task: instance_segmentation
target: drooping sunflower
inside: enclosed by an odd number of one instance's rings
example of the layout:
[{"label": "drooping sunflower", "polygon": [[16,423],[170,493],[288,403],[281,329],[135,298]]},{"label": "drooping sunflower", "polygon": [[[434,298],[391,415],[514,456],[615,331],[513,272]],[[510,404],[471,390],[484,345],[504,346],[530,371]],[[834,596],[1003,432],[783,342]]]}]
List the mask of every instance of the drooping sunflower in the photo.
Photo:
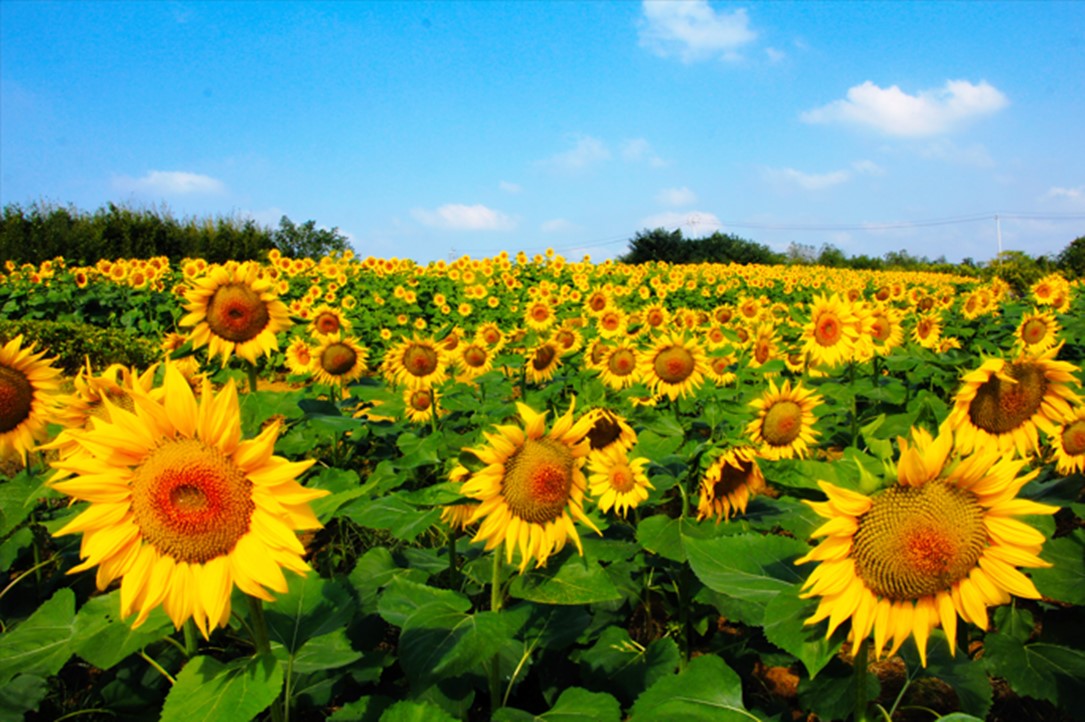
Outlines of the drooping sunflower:
[{"label": "drooping sunflower", "polygon": [[744,514],[750,499],[765,488],[765,480],[758,464],[756,450],[749,446],[739,446],[727,450],[714,461],[705,472],[700,482],[697,521],[710,517],[715,517],[716,522],[729,520],[732,515]]},{"label": "drooping sunflower", "polygon": [[45,350],[34,353],[34,344],[23,347],[23,336],[19,335],[0,347],[0,459],[22,461],[25,454],[46,437],[48,423],[54,420],[63,398],[60,393],[60,370],[52,366],[52,359],[45,359]]},{"label": "drooping sunflower", "polygon": [[340,331],[316,337],[320,340],[319,346],[312,350],[310,370],[314,376],[314,380],[319,383],[344,387],[364,374],[367,368],[368,350],[360,344],[356,338],[349,336],[343,336]]},{"label": "drooping sunflower", "polygon": [[239,404],[235,385],[228,384],[215,395],[205,379],[198,400],[184,377],[171,362],[166,365],[161,402],[136,389],[132,412],[106,402],[108,419],[97,419],[90,429],[69,432],[78,446],[51,464],[59,472],[49,481],[54,489],[91,505],[55,534],[82,533],[81,563],[68,572],[77,573],[97,566],[97,588],[104,590],[114,579],[121,578],[121,617],[139,613],[132,626],[138,626],[161,604],[177,628],[191,617],[206,638],[212,628],[226,625],[230,615],[230,595],[235,584],[245,594],[271,601],[268,589],[282,594],[288,590],[282,567],[304,575],[309,569],[295,530],[321,528],[308,503],[328,492],[302,487],[295,479],[315,462],[294,462],[272,455],[280,426],[272,423],[255,439],[242,440]]},{"label": "drooping sunflower", "polygon": [[800,458],[805,456],[810,445],[816,441],[818,433],[813,427],[816,420],[813,410],[822,402],[821,396],[812,390],[803,388],[801,381],[792,388],[790,380],[785,380],[781,387],[777,388],[773,380],[769,379],[769,389],[749,405],[757,411],[757,417],[747,425],[746,432],[757,446],[760,455],[769,460]]},{"label": "drooping sunflower", "polygon": [[386,352],[381,368],[386,377],[394,383],[402,384],[410,388],[418,388],[436,386],[447,379],[447,355],[442,347],[431,339],[416,336],[410,339],[403,339]]},{"label": "drooping sunflower", "polygon": [[187,314],[178,322],[181,327],[193,327],[189,337],[194,348],[207,347],[211,358],[221,355],[224,366],[232,354],[255,364],[259,355],[267,355],[279,348],[276,334],[290,327],[291,322],[288,309],[274,292],[272,280],[261,278],[259,264],[247,262],[231,267],[213,266],[204,277],[193,281],[194,286],[185,292]]},{"label": "drooping sunflower", "polygon": [[638,378],[648,386],[654,394],[666,395],[672,400],[691,394],[703,383],[707,360],[704,350],[697,341],[679,335],[663,334],[657,339],[653,348],[641,355],[638,366]]},{"label": "drooping sunflower", "polygon": [[1026,312],[1016,330],[1017,345],[1024,353],[1031,354],[1042,353],[1057,343],[1060,325],[1052,312],[1035,309],[1030,313]]},{"label": "drooping sunflower", "polygon": [[517,404],[522,425],[500,425],[484,435],[488,443],[467,450],[487,465],[463,481],[462,494],[481,502],[469,522],[482,521],[472,541],[485,541],[485,550],[492,550],[504,541],[506,559],[510,564],[518,551],[521,573],[534,560],[539,568],[571,539],[582,555],[582,547],[574,520],[578,520],[596,533],[601,533],[583,512],[583,500],[587,483],[582,469],[591,450],[586,435],[590,427],[589,418],[573,421],[574,400],[567,412],[555,421],[548,433],[546,427],[546,412],[538,413],[523,403]]},{"label": "drooping sunflower", "polygon": [[112,364],[96,376],[88,358],[73,382],[74,391],[66,400],[63,408],[57,414],[57,421],[67,428],[76,429],[85,427],[90,419],[103,416],[106,412],[103,399],[107,399],[114,405],[130,411],[135,407],[132,398],[133,388],[138,385],[144,392],[153,393],[154,379],[158,364],[154,364],[142,373],[119,364]]},{"label": "drooping sunflower", "polygon": [[628,452],[637,443],[637,433],[622,416],[608,409],[600,407],[589,411],[584,417],[590,422],[587,437],[592,451],[606,451],[616,446]]},{"label": "drooping sunflower", "polygon": [[600,510],[604,513],[613,510],[624,518],[628,510],[634,508],[648,498],[648,490],[654,488],[648,479],[645,470],[649,460],[645,458],[628,459],[627,451],[615,443],[604,450],[594,451],[589,456],[587,477],[590,495],[595,499]]},{"label": "drooping sunflower", "polygon": [[526,377],[529,382],[537,384],[546,382],[552,379],[557,369],[561,364],[561,353],[558,346],[552,341],[544,341],[528,351],[525,368]]},{"label": "drooping sunflower", "polygon": [[954,654],[958,618],[987,629],[987,607],[1009,602],[1012,595],[1036,600],[1040,596],[1032,582],[1016,568],[1050,566],[1038,557],[1045,536],[1013,516],[1054,513],[1058,508],[1016,497],[1022,486],[1037,475],[1038,470],[1020,476],[1025,461],[1007,458],[994,447],[983,447],[967,456],[951,459],[952,438],[946,429],[935,439],[923,429],[912,429],[912,445],[902,438],[896,483],[870,496],[822,482],[818,483],[829,499],[824,502],[806,502],[827,521],[811,535],[825,539],[795,563],[820,562],[803,585],[804,597],[820,597],[817,609],[807,625],[829,619],[827,637],[846,620],[851,619],[849,638],[857,644],[873,632],[875,656],[880,656],[891,638],[890,657],[909,636],[914,636],[924,667],[930,630],[942,625]]},{"label": "drooping sunflower", "polygon": [[311,309],[310,322],[307,327],[308,334],[319,336],[337,333],[348,334],[352,327],[352,323],[340,309],[324,304]]},{"label": "drooping sunflower", "polygon": [[837,293],[829,297],[818,295],[814,296],[810,310],[810,320],[803,330],[804,349],[813,365],[833,367],[851,360],[855,357],[860,340],[859,331],[859,320],[855,314],[851,304],[841,299]]},{"label": "drooping sunflower", "polygon": [[1050,444],[1055,456],[1057,472],[1064,475],[1075,473],[1085,473],[1085,406],[1078,406],[1068,415],[1062,418],[1051,435]]},{"label": "drooping sunflower", "polygon": [[602,382],[608,387],[617,390],[627,388],[637,381],[637,371],[640,360],[640,353],[636,347],[630,343],[620,342],[615,345],[604,349],[602,358],[597,366]]},{"label": "drooping sunflower", "polygon": [[1038,429],[1053,434],[1055,420],[1068,415],[1081,400],[1072,388],[1079,385],[1074,373],[1079,369],[1072,364],[1054,359],[1061,345],[1036,356],[1020,356],[1016,360],[988,359],[978,369],[963,375],[961,388],[954,397],[953,406],[946,420],[955,433],[956,445],[964,454],[981,447],[992,446],[1005,453],[1013,450],[1022,455],[1027,455],[1038,449]]}]

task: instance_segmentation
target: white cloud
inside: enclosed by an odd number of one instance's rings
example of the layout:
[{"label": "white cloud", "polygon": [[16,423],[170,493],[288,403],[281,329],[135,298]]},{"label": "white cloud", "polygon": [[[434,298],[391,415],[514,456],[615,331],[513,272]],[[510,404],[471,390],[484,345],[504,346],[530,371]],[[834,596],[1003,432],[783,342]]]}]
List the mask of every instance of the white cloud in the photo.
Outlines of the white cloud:
[{"label": "white cloud", "polygon": [[823,173],[808,173],[792,168],[768,168],[764,170],[764,177],[771,181],[787,185],[797,186],[805,190],[815,191],[833,187],[849,181],[857,175],[885,175],[885,170],[871,160],[860,160],[852,163],[849,169],[841,169]]},{"label": "white cloud", "polygon": [[197,194],[222,194],[227,189],[222,181],[206,175],[180,171],[162,171],[152,170],[140,178],[121,176],[114,179],[113,184],[115,188],[128,192],[167,196]]},{"label": "white cloud", "polygon": [[779,63],[787,58],[786,52],[780,50],[772,47],[766,47],[765,52],[768,59],[771,63]]},{"label": "white cloud", "polygon": [[723,226],[718,217],[711,213],[700,211],[684,212],[667,212],[647,217],[640,222],[640,227],[649,229],[660,228],[671,230],[679,228],[686,237],[703,237],[722,230]]},{"label": "white cloud", "polygon": [[519,184],[502,180],[499,184],[499,188],[503,191],[510,194],[517,194],[522,192],[522,186]]},{"label": "white cloud", "polygon": [[580,171],[598,163],[609,159],[612,155],[606,145],[599,139],[589,136],[577,136],[573,147],[566,151],[557,154],[544,161],[543,165],[556,169],[566,171]]},{"label": "white cloud", "polygon": [[837,123],[867,127],[891,136],[904,137],[928,137],[942,134],[952,130],[970,119],[994,113],[1008,105],[1008,100],[1002,92],[983,80],[977,86],[965,80],[950,80],[941,88],[924,90],[914,95],[907,94],[895,85],[884,89],[869,81],[849,89],[845,98],[802,113],[800,118],[807,123]]},{"label": "white cloud", "polygon": [[457,204],[446,204],[432,210],[418,208],[411,211],[415,219],[424,225],[447,230],[488,230],[501,231],[514,229],[517,224],[516,220],[508,215],[480,204],[471,205]]},{"label": "white cloud", "polygon": [[749,27],[749,19],[745,9],[737,9],[732,12],[715,11],[706,0],[646,0],[643,4],[643,18],[640,23],[639,38],[641,46],[662,57],[676,56],[686,63],[715,57],[733,61],[739,58],[738,49],[758,37]]},{"label": "white cloud", "polygon": [[656,199],[659,203],[669,206],[684,206],[693,205],[697,200],[697,196],[692,190],[687,187],[679,188],[667,188],[662,190],[657,194]]},{"label": "white cloud", "polygon": [[666,164],[662,158],[655,154],[650,143],[644,138],[627,139],[623,144],[621,153],[624,160],[628,162],[645,162],[654,167],[660,167]]},{"label": "white cloud", "polygon": [[1085,186],[1081,186],[1072,188],[1062,187],[1051,187],[1046,194],[1046,198],[1078,200],[1085,199]]},{"label": "white cloud", "polygon": [[881,176],[885,174],[885,170],[875,162],[864,159],[852,163],[851,166],[855,172],[860,174]]},{"label": "white cloud", "polygon": [[556,218],[543,222],[540,226],[540,231],[547,233],[559,233],[577,230],[578,226],[567,220],[562,218]]}]

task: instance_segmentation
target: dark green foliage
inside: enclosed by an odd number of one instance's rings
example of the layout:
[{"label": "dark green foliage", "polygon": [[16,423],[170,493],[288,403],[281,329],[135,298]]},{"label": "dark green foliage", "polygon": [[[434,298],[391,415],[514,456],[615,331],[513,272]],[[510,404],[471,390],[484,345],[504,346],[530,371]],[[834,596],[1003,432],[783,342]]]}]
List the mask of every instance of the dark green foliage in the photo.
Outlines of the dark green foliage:
[{"label": "dark green foliage", "polygon": [[783,257],[763,245],[734,236],[717,232],[709,236],[697,239],[684,239],[680,230],[669,231],[658,228],[638,232],[630,244],[630,251],[616,260],[627,263],[642,263],[656,261],[664,261],[670,263],[702,263],[777,264],[783,262]]},{"label": "dark green foliage", "polygon": [[1057,260],[1058,267],[1067,278],[1078,278],[1085,277],[1085,236],[1080,236],[1074,240],[1058,255]]},{"label": "dark green foliage", "polygon": [[299,258],[305,257],[318,258],[336,252],[342,252],[349,249],[346,237],[338,233],[338,228],[326,229],[317,229],[315,221],[311,220],[299,225],[294,223],[285,215],[280,218],[279,228],[272,233],[272,242],[286,257]]},{"label": "dark green foliage", "polygon": [[69,375],[75,375],[88,357],[94,369],[101,369],[114,363],[145,369],[159,359],[160,351],[155,343],[132,331],[100,328],[92,325],[66,322],[0,319],[0,343],[4,343],[21,334],[24,338],[24,347],[36,341],[36,350],[47,350],[47,357],[59,357],[52,363]]}]

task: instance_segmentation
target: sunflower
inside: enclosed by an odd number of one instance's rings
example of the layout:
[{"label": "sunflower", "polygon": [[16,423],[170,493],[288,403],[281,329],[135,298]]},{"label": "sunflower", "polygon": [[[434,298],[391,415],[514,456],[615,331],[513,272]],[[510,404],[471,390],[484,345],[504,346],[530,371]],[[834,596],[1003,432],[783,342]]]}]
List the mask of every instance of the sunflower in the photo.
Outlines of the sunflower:
[{"label": "sunflower", "polygon": [[735,383],[737,379],[737,375],[732,369],[737,360],[734,354],[728,354],[724,355],[714,355],[708,357],[705,373],[706,377],[713,381],[718,386],[727,386]]},{"label": "sunflower", "polygon": [[1038,448],[1038,428],[1049,434],[1054,433],[1054,421],[1071,413],[1072,406],[1082,402],[1070,386],[1078,383],[1074,375],[1078,368],[1072,364],[1054,359],[1061,345],[1036,356],[1022,356],[1011,362],[1001,359],[988,359],[976,370],[963,375],[961,388],[954,397],[953,406],[946,420],[955,433],[957,447],[964,453],[990,445],[1005,453],[1013,450],[1022,455],[1027,455]]},{"label": "sunflower", "polygon": [[569,356],[582,348],[584,342],[582,334],[574,327],[570,325],[565,325],[553,332],[550,340],[557,346],[562,356]]},{"label": "sunflower", "polygon": [[641,356],[638,367],[638,378],[649,386],[654,394],[666,395],[672,400],[690,394],[703,383],[707,362],[706,354],[698,343],[680,335],[664,334],[657,339],[654,347]]},{"label": "sunflower", "polygon": [[597,332],[602,337],[608,339],[616,338],[625,335],[627,327],[627,316],[623,311],[614,307],[607,309],[595,319]]},{"label": "sunflower", "polygon": [[494,349],[498,348],[504,344],[505,336],[499,325],[495,322],[487,322],[478,327],[475,333],[475,340]]},{"label": "sunflower", "polygon": [[159,364],[153,365],[141,374],[120,364],[111,364],[97,376],[94,372],[88,358],[73,381],[74,392],[67,398],[64,407],[57,413],[57,421],[67,428],[83,428],[91,418],[100,417],[106,413],[103,400],[108,398],[111,403],[131,411],[135,407],[132,398],[133,389],[137,385],[145,392],[152,392],[154,385],[154,377]]},{"label": "sunflower", "polygon": [[933,349],[938,348],[941,339],[942,325],[942,321],[939,312],[935,311],[920,314],[917,320],[911,336],[914,341],[924,348]]},{"label": "sunflower", "polygon": [[804,341],[803,349],[808,355],[811,365],[833,367],[851,360],[855,357],[860,341],[859,332],[859,320],[854,311],[851,303],[846,302],[834,293],[831,297],[821,296],[814,296],[810,311],[810,321],[804,328],[802,337]]},{"label": "sunflower", "polygon": [[645,458],[628,459],[626,450],[618,445],[612,445],[605,450],[594,451],[589,455],[587,479],[590,493],[603,513],[613,510],[624,518],[629,509],[634,508],[648,498],[648,490],[654,488],[649,481],[644,469],[650,461]]},{"label": "sunflower", "polygon": [[261,278],[258,264],[247,262],[238,265],[230,270],[222,266],[214,266],[204,278],[194,281],[194,286],[185,292],[187,314],[178,323],[183,327],[193,326],[190,337],[194,349],[208,346],[211,358],[221,355],[224,366],[233,353],[255,365],[258,355],[267,355],[279,348],[276,334],[291,325],[288,309],[273,292],[273,285],[270,280]]},{"label": "sunflower", "polygon": [[434,416],[435,408],[439,416],[442,412],[436,404],[439,397],[436,391],[428,388],[409,388],[404,391],[403,397],[405,406],[404,414],[408,421],[419,424],[428,423]]},{"label": "sunflower", "polygon": [[442,347],[431,339],[423,338],[416,335],[413,339],[404,339],[391,348],[386,354],[382,366],[382,370],[386,377],[394,383],[402,384],[411,388],[418,388],[435,386],[447,379],[447,355]]},{"label": "sunflower", "polygon": [[454,357],[454,361],[458,375],[468,379],[473,379],[492,370],[493,366],[494,348],[476,340],[469,343],[461,344]]},{"label": "sunflower", "polygon": [[294,530],[321,527],[308,504],[327,492],[302,487],[295,479],[315,462],[292,462],[272,455],[280,426],[271,423],[256,439],[242,441],[238,396],[232,383],[213,396],[209,381],[203,381],[199,401],[176,366],[167,362],[160,402],[136,390],[133,413],[107,402],[108,419],[97,419],[90,430],[70,432],[78,447],[51,464],[59,472],[49,481],[56,490],[91,505],[55,534],[83,533],[80,556],[84,561],[68,572],[73,574],[97,566],[97,588],[104,590],[115,578],[121,578],[121,617],[139,613],[132,627],[139,626],[156,606],[162,605],[177,628],[191,617],[206,638],[212,628],[226,625],[230,615],[230,596],[234,584],[245,594],[271,601],[267,588],[283,594],[288,590],[282,567],[304,574],[309,568]]},{"label": "sunflower", "polygon": [[697,521],[714,516],[717,523],[722,520],[727,521],[735,514],[744,514],[750,499],[757,493],[765,488],[765,480],[757,462],[756,450],[748,445],[728,449],[709,466],[701,480]]},{"label": "sunflower", "polygon": [[550,327],[556,321],[556,314],[550,302],[546,300],[538,300],[529,304],[525,312],[524,323],[530,328],[537,331],[544,331]]},{"label": "sunflower", "polygon": [[528,381],[538,384],[551,380],[556,370],[561,363],[561,352],[558,345],[551,341],[546,341],[539,344],[533,349],[529,353],[525,368]]},{"label": "sunflower", "polygon": [[285,352],[285,362],[288,370],[293,374],[303,376],[312,373],[313,350],[304,338],[299,336],[294,338],[288,345]]},{"label": "sunflower", "polygon": [[314,380],[318,383],[338,386],[342,388],[365,374],[368,350],[359,344],[358,340],[350,336],[342,336],[339,331],[322,336],[318,336],[320,343],[311,353],[310,371],[314,374]]},{"label": "sunflower", "polygon": [[307,331],[312,335],[318,336],[336,333],[349,333],[352,327],[352,323],[341,311],[326,304],[321,304],[311,310],[310,322],[307,327]]},{"label": "sunflower", "polygon": [[820,562],[803,585],[804,597],[820,597],[817,609],[807,625],[829,619],[827,637],[844,621],[851,618],[849,637],[855,645],[873,633],[875,656],[880,657],[891,636],[890,657],[909,636],[914,636],[924,667],[930,630],[941,624],[946,634],[952,655],[955,651],[957,618],[987,629],[987,606],[1009,603],[1012,595],[1034,599],[1041,597],[1030,579],[1015,568],[1050,566],[1038,557],[1045,536],[1013,516],[1054,513],[1058,508],[1015,497],[1020,489],[1039,472],[1018,475],[1026,461],[1007,458],[994,447],[983,447],[964,457],[951,460],[952,438],[947,429],[935,439],[923,429],[912,429],[913,446],[902,438],[896,483],[870,497],[820,481],[828,501],[807,503],[827,521],[811,535],[826,538],[795,563]]},{"label": "sunflower", "polygon": [[1085,406],[1078,406],[1071,413],[1064,417],[1056,427],[1050,439],[1051,448],[1054,452],[1056,464],[1056,469],[1060,474],[1067,475],[1074,473],[1085,473]]},{"label": "sunflower", "polygon": [[630,386],[637,380],[636,372],[640,363],[640,352],[633,345],[626,343],[618,343],[617,345],[604,349],[602,357],[597,367],[601,379],[606,386],[619,391]]},{"label": "sunflower", "polygon": [[757,417],[747,425],[746,432],[757,446],[760,455],[769,460],[800,458],[806,455],[809,445],[815,442],[818,432],[812,428],[816,420],[813,411],[821,402],[821,396],[811,390],[803,388],[801,381],[792,388],[790,380],[786,380],[779,389],[770,378],[769,388],[761,397],[751,402],[750,406],[757,410]]},{"label": "sunflower", "polygon": [[778,340],[774,324],[758,324],[750,348],[750,357],[748,363],[749,368],[757,368],[774,359],[780,357],[780,351],[778,347]]},{"label": "sunflower", "polygon": [[1026,312],[1016,330],[1017,347],[1030,354],[1042,353],[1056,344],[1060,328],[1059,324],[1052,312],[1035,309],[1030,314]]},{"label": "sunflower", "polygon": [[47,426],[55,417],[61,404],[59,370],[52,366],[52,359],[44,360],[45,350],[34,354],[34,343],[22,348],[23,338],[20,334],[0,348],[0,459],[21,461],[26,453],[47,436]]},{"label": "sunflower", "polygon": [[521,573],[534,558],[537,567],[545,566],[547,559],[572,539],[579,552],[583,553],[574,518],[596,532],[601,533],[583,512],[583,500],[587,483],[582,470],[591,449],[586,437],[591,421],[586,417],[573,422],[574,401],[567,412],[555,421],[548,433],[546,429],[546,412],[540,414],[521,402],[517,405],[523,425],[501,425],[485,435],[487,444],[467,450],[487,465],[464,480],[462,494],[481,502],[468,523],[482,520],[473,541],[485,541],[487,551],[504,542],[507,562],[519,551]]},{"label": "sunflower", "polygon": [[866,316],[864,328],[869,338],[868,348],[875,354],[886,356],[895,348],[903,344],[903,330],[901,326],[899,313],[890,307],[878,305],[872,308]]},{"label": "sunflower", "polygon": [[611,410],[602,408],[596,408],[589,411],[584,417],[591,422],[587,436],[592,451],[605,451],[615,447],[628,451],[636,444],[637,434],[624,418]]}]

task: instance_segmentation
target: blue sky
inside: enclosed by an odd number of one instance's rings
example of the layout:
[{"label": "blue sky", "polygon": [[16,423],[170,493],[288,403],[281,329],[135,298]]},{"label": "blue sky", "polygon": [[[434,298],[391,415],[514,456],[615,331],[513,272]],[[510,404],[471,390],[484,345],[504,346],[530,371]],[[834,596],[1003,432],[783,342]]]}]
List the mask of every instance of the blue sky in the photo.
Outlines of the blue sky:
[{"label": "blue sky", "polygon": [[784,251],[793,242],[879,256],[898,249],[930,257],[989,259],[997,252],[996,213],[1001,218],[1002,248],[1036,255],[1057,253],[1085,230],[1085,2],[770,2],[332,2],[36,2],[0,0],[0,202],[28,204],[41,199],[92,210],[108,202],[170,208],[175,215],[240,215],[274,226],[281,215],[340,229],[362,255],[430,260],[552,248],[569,258],[601,260],[625,252],[628,239],[645,227],[681,227],[688,237],[722,230]]}]

